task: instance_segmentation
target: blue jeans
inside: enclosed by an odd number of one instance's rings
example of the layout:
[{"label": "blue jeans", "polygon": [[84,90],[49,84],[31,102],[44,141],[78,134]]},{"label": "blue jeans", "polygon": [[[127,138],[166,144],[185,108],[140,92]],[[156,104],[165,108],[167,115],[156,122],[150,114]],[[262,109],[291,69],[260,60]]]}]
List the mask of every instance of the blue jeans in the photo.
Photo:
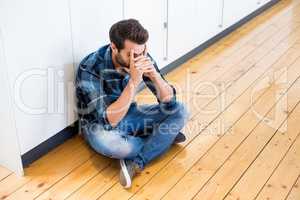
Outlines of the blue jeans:
[{"label": "blue jeans", "polygon": [[125,116],[113,130],[105,130],[101,124],[93,123],[95,124],[88,124],[84,127],[83,132],[85,139],[96,152],[109,157],[119,159],[126,159],[133,160],[142,170],[150,162],[167,151],[171,146],[176,136],[186,123],[189,117],[189,113],[185,105],[177,101],[176,101],[171,104],[153,104],[137,105],[133,103]]}]

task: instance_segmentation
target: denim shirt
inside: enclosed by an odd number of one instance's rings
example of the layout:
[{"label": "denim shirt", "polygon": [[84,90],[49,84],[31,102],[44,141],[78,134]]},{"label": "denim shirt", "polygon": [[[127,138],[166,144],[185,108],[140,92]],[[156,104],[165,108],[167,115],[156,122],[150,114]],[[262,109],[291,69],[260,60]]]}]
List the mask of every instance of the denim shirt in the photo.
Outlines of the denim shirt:
[{"label": "denim shirt", "polygon": [[[84,122],[91,123],[98,123],[102,124],[104,129],[107,130],[113,129],[107,118],[106,108],[111,104],[118,99],[129,80],[130,76],[128,73],[124,74],[118,72],[113,65],[110,45],[108,44],[89,54],[79,63],[75,81],[77,105],[77,111],[80,123]],[[171,85],[173,92],[173,98],[168,102],[162,102],[158,99],[155,87],[149,78],[143,75],[143,80],[146,85],[157,98],[158,103],[169,104],[173,104],[176,100],[176,89]],[[154,62],[154,66],[164,80],[165,80],[163,76],[160,72],[155,61]],[[147,55],[153,60],[149,54]],[[137,104],[134,101],[133,104]]]}]

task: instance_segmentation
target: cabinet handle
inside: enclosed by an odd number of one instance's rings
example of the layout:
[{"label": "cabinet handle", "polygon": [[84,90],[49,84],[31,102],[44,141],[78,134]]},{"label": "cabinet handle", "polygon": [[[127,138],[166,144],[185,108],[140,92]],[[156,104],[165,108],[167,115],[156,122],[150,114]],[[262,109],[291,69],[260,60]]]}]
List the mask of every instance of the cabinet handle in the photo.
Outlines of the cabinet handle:
[{"label": "cabinet handle", "polygon": [[164,54],[163,59],[164,61],[168,60],[168,22],[164,22],[163,25],[164,30],[165,28],[165,35],[163,43],[164,41],[164,51],[163,49]]},{"label": "cabinet handle", "polygon": [[220,14],[221,12],[220,19],[220,24],[217,26],[220,28],[224,27],[223,26],[224,20],[223,22],[224,14],[224,1],[226,0],[220,0],[221,2],[221,7]]},{"label": "cabinet handle", "polygon": [[163,23],[164,32],[163,43],[163,60],[166,61],[168,60],[168,39],[169,35],[168,31],[169,9],[169,0],[165,0],[164,4],[166,13],[164,22]]},{"label": "cabinet handle", "polygon": [[164,22],[163,25],[166,30],[168,26],[168,23],[166,22]]}]

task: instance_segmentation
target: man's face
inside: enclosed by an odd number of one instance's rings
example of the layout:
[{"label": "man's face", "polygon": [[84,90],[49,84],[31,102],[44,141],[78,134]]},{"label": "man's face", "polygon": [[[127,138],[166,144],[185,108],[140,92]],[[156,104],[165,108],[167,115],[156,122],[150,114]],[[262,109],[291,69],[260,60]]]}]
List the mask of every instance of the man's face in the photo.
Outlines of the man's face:
[{"label": "man's face", "polygon": [[119,50],[114,52],[116,60],[121,66],[129,68],[130,58],[130,52],[132,48],[134,51],[134,57],[139,57],[137,56],[143,55],[143,54],[145,50],[146,45],[144,44],[140,45],[129,40],[125,40],[124,45],[124,49]]}]

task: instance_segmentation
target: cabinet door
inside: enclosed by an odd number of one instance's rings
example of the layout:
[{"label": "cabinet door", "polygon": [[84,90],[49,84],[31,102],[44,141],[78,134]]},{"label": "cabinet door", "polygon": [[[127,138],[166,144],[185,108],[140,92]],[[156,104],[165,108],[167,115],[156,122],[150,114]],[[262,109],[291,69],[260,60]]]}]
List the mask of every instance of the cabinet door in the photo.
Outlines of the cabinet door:
[{"label": "cabinet door", "polygon": [[166,38],[167,30],[164,24],[167,19],[167,0],[151,0],[153,1],[145,0],[126,0],[124,6],[124,19],[133,18],[139,20],[139,21],[149,33],[149,40],[147,44],[149,53],[151,54],[156,61],[159,67],[160,68],[164,67],[167,63],[164,59],[166,56]]},{"label": "cabinet door", "polygon": [[37,0],[26,1],[12,0],[0,0],[0,22],[4,39],[4,43],[10,89],[12,92],[12,99],[14,108],[16,127],[20,141],[21,154],[25,153],[63,129],[70,124],[74,122],[74,118],[69,113],[73,113],[73,108],[67,109],[72,95],[68,95],[68,86],[73,80],[73,62],[68,0],[47,0],[43,1]]},{"label": "cabinet door", "polygon": [[83,57],[102,46],[109,43],[109,30],[112,24],[122,19],[123,15],[123,0],[102,1],[96,0],[88,0],[84,1],[80,0],[70,0],[71,8],[71,21],[72,27],[73,47],[75,63],[76,67]]},{"label": "cabinet door", "polygon": [[13,171],[19,175],[23,175],[23,169],[20,152],[19,145],[19,141],[17,136],[15,120],[12,105],[11,92],[9,88],[9,84],[7,74],[7,69],[4,52],[4,47],[2,34],[1,29],[1,23],[0,25],[0,71],[1,69],[0,78],[0,89],[1,93],[0,104],[0,120],[2,125],[0,135],[0,165],[1,165]]},{"label": "cabinet door", "polygon": [[233,0],[224,0],[223,20],[224,26],[226,28],[233,24],[237,22],[241,19],[257,9],[258,7],[258,0],[245,0],[241,1]]},{"label": "cabinet door", "polygon": [[220,25],[222,18],[222,0],[213,0],[209,1],[203,0],[193,0],[181,1],[169,0],[168,7],[168,45],[169,59],[174,60],[185,54],[202,43],[209,39],[220,31],[219,25]]},{"label": "cabinet door", "polygon": [[196,10],[196,14],[194,28],[196,28],[196,33],[195,37],[196,39],[194,42],[194,47],[198,46],[202,43],[206,41],[211,38],[222,30],[222,26],[221,28],[222,22],[222,0],[213,0],[209,1],[203,0],[196,0],[196,4],[195,8]]}]

